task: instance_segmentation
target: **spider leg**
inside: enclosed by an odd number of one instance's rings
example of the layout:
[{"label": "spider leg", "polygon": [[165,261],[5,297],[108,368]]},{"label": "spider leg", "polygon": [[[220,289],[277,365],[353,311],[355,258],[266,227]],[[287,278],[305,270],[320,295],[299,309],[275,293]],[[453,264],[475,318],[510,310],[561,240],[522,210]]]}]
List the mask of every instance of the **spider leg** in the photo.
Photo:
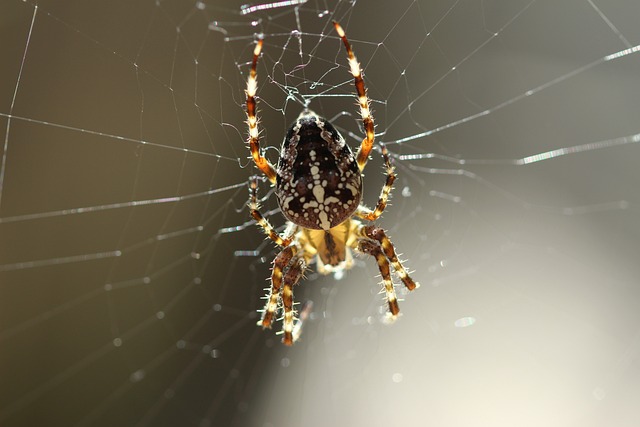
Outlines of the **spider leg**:
[{"label": "spider leg", "polygon": [[294,246],[287,246],[275,257],[271,278],[271,287],[269,295],[267,297],[267,302],[263,311],[262,318],[257,324],[263,328],[263,329],[270,328],[276,311],[277,311],[279,298],[283,280],[283,272],[297,252],[297,248]]},{"label": "spider leg", "polygon": [[296,342],[299,338],[302,332],[302,328],[309,317],[312,311],[313,307],[313,302],[309,300],[304,303],[300,312],[300,316],[298,320],[295,324],[292,335],[293,335],[293,342]]},{"label": "spider leg", "polygon": [[374,139],[374,120],[369,107],[370,102],[366,94],[366,90],[362,76],[362,70],[353,52],[350,44],[343,29],[340,24],[334,21],[334,26],[347,51],[349,64],[351,73],[354,78],[354,82],[358,97],[358,101],[360,108],[360,112],[366,134],[357,153],[357,161],[360,172],[365,168],[369,155],[373,147]]},{"label": "spider leg", "polygon": [[393,245],[385,233],[384,230],[374,225],[368,225],[366,226],[362,226],[360,230],[360,234],[365,237],[374,240],[378,242],[384,254],[394,268],[396,272],[408,290],[413,290],[420,286],[420,285],[411,278],[397,257],[395,250]]},{"label": "spider leg", "polygon": [[257,196],[258,186],[257,177],[254,176],[250,181],[250,198],[248,204],[251,215],[259,226],[260,226],[271,240],[280,246],[287,246],[292,242],[296,226],[290,222],[283,238],[278,234],[270,223],[263,216],[259,211],[259,206]]},{"label": "spider leg", "polygon": [[282,294],[282,299],[284,311],[283,329],[284,335],[282,341],[286,346],[291,346],[300,334],[294,335],[294,329],[295,313],[293,309],[293,286],[297,284],[302,277],[306,268],[306,263],[303,257],[296,257],[286,273],[284,277],[284,282]]},{"label": "spider leg", "polygon": [[358,248],[361,252],[366,253],[372,256],[376,259],[383,282],[390,314],[393,320],[395,319],[399,313],[399,308],[393,282],[390,273],[389,261],[383,252],[378,242],[365,239],[363,239],[358,242]]},{"label": "spider leg", "polygon": [[380,217],[386,208],[389,196],[394,182],[396,178],[393,165],[391,163],[388,152],[385,145],[380,142],[381,152],[385,162],[386,174],[387,176],[386,181],[382,189],[375,209],[372,210],[362,205],[358,206],[355,215],[362,219],[369,221],[373,221]]},{"label": "spider leg", "polygon": [[247,87],[245,91],[246,95],[246,105],[247,123],[249,127],[249,136],[248,143],[254,161],[257,167],[265,174],[272,184],[276,184],[276,172],[274,167],[266,158],[261,155],[260,150],[258,122],[257,111],[257,103],[255,97],[257,90],[257,62],[264,42],[260,38],[255,46],[250,74],[247,80]]}]

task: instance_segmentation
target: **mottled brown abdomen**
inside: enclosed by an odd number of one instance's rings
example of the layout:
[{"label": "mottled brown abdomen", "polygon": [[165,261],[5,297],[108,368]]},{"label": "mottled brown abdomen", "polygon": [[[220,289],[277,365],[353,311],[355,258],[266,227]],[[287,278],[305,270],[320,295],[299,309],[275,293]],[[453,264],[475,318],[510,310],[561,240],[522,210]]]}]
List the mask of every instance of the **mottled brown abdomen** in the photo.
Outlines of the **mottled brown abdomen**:
[{"label": "mottled brown abdomen", "polygon": [[283,214],[289,221],[306,228],[327,230],[340,224],[352,216],[362,199],[362,181],[360,172],[351,150],[337,130],[324,119],[309,111],[302,113],[296,122],[291,126],[283,143],[280,161],[278,165],[277,174],[276,192],[278,203]]}]

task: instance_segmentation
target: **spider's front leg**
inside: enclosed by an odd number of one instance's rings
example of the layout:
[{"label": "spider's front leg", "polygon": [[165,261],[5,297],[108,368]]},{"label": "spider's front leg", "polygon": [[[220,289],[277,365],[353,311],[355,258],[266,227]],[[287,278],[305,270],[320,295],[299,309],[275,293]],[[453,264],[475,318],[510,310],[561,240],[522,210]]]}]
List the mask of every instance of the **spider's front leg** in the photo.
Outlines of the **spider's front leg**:
[{"label": "spider's front leg", "polygon": [[306,262],[303,256],[295,256],[290,266],[284,277],[284,285],[282,295],[283,306],[284,310],[283,331],[284,335],[282,341],[286,346],[291,346],[298,337],[299,334],[294,335],[295,312],[293,308],[293,288],[299,281],[302,277],[306,268]]},{"label": "spider's front leg", "polygon": [[278,308],[278,302],[281,298],[284,312],[283,321],[283,330],[284,336],[282,342],[286,345],[291,346],[297,337],[294,333],[295,319],[295,312],[293,308],[293,288],[299,281],[302,277],[306,268],[306,260],[299,254],[300,250],[297,246],[293,245],[285,248],[275,257],[271,279],[271,287],[263,313],[262,318],[257,324],[263,328],[271,328],[273,320]]},{"label": "spider's front leg", "polygon": [[264,329],[271,328],[272,322],[278,307],[283,280],[284,272],[287,267],[296,254],[297,250],[296,246],[287,246],[278,254],[274,260],[271,278],[271,286],[270,291],[267,297],[267,302],[263,311],[262,318],[256,323]]},{"label": "spider's front leg", "polygon": [[373,225],[365,225],[358,223],[356,233],[358,237],[354,243],[358,250],[374,257],[378,265],[380,273],[382,277],[391,319],[395,319],[399,313],[399,308],[393,282],[390,273],[390,266],[391,264],[407,289],[411,291],[420,286],[411,278],[397,257],[395,250],[393,245],[382,229]]},{"label": "spider's front leg", "polygon": [[278,303],[281,297],[284,310],[283,330],[284,334],[283,341],[284,345],[292,345],[297,337],[294,332],[295,314],[293,307],[293,286],[297,284],[302,277],[306,268],[307,260],[300,254],[301,250],[297,244],[292,244],[297,227],[291,221],[287,227],[284,237],[279,235],[259,211],[257,193],[258,185],[257,176],[250,180],[250,198],[248,204],[252,216],[268,237],[278,245],[285,248],[275,257],[271,279],[271,287],[261,319],[257,324],[263,328],[271,328],[275,314],[278,308]]},{"label": "spider's front leg", "polygon": [[391,276],[389,262],[383,253],[378,243],[363,239],[359,241],[358,248],[361,252],[371,255],[376,259],[383,282],[390,315],[394,320],[399,313],[399,308],[393,282]]},{"label": "spider's front leg", "polygon": [[421,286],[411,278],[402,264],[397,257],[394,246],[386,234],[383,229],[371,224],[372,225],[362,226],[361,233],[368,238],[378,242],[384,254],[391,264],[407,289],[411,291]]}]

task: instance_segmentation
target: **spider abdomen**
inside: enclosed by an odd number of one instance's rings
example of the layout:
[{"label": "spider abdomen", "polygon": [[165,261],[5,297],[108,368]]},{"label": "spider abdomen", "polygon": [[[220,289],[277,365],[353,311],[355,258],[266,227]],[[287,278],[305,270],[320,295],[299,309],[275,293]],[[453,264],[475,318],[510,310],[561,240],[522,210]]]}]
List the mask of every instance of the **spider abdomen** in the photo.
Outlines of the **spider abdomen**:
[{"label": "spider abdomen", "polygon": [[309,111],[304,111],[289,129],[283,143],[277,171],[276,193],[279,206],[284,216],[290,221],[305,228],[328,230],[350,218],[359,205],[362,195],[362,178],[354,155],[338,131],[326,120]]}]

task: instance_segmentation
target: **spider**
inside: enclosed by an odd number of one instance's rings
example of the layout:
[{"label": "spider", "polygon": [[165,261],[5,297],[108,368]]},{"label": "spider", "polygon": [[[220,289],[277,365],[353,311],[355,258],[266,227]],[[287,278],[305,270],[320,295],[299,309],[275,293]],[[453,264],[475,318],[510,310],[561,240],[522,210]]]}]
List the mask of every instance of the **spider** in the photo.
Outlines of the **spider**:
[{"label": "spider", "polygon": [[[251,216],[273,242],[282,248],[273,261],[270,290],[266,298],[267,302],[258,323],[263,328],[270,328],[281,305],[283,309],[283,344],[291,346],[299,336],[301,321],[295,318],[293,288],[302,278],[307,267],[315,257],[318,273],[325,274],[347,270],[353,266],[352,249],[375,258],[382,278],[388,309],[388,320],[395,320],[400,312],[390,272],[390,264],[408,290],[415,290],[419,285],[409,275],[398,258],[393,245],[383,230],[371,222],[380,217],[385,209],[396,176],[385,145],[380,144],[386,170],[386,180],[374,210],[361,204],[362,192],[362,174],[374,143],[374,120],[371,114],[361,69],[343,29],[336,21],[334,26],[346,49],[351,73],[354,79],[365,135],[355,156],[341,135],[330,122],[308,109],[304,110],[290,127],[282,144],[277,169],[261,154],[256,106],[257,76],[257,64],[264,40],[259,39],[256,44],[246,90],[246,112],[249,131],[248,145],[255,164],[274,186],[278,205],[288,224],[282,235],[278,233],[259,211],[257,176],[250,181],[250,196],[248,204]],[[354,217],[370,222],[366,225]]]}]

